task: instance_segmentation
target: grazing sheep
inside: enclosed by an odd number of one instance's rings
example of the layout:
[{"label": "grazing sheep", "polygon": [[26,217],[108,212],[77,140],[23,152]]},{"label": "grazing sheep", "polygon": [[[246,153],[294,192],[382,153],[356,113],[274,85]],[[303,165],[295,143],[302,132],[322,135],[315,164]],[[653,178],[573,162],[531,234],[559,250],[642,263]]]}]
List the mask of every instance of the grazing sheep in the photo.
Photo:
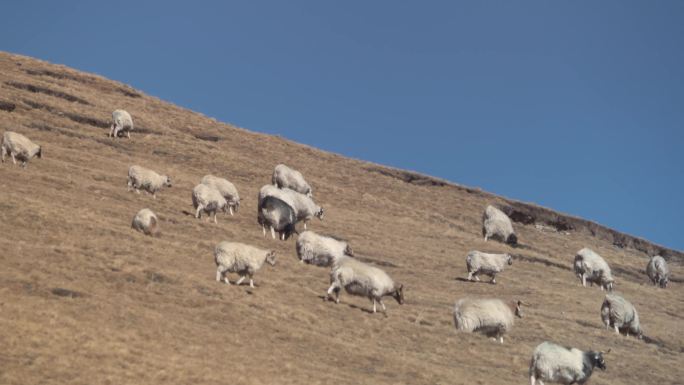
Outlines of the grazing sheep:
[{"label": "grazing sheep", "polygon": [[217,223],[217,211],[226,212],[226,208],[228,204],[226,200],[218,190],[205,184],[199,184],[193,188],[192,197],[193,206],[196,210],[195,218],[201,218],[201,212],[205,212],[210,216],[213,212],[214,219],[214,223]]},{"label": "grazing sheep", "polygon": [[292,207],[295,211],[297,222],[302,221],[304,222],[304,229],[307,229],[307,223],[312,217],[317,217],[322,221],[324,213],[323,209],[319,206],[309,197],[296,191],[286,188],[280,189],[272,185],[265,185],[260,190],[258,200],[259,203],[267,196],[272,196],[282,200]]},{"label": "grazing sheep", "polygon": [[573,266],[576,275],[581,281],[583,286],[586,286],[586,282],[589,282],[592,287],[595,282],[602,290],[612,291],[615,283],[615,281],[611,273],[611,269],[603,258],[592,250],[588,248],[583,248],[576,254]]},{"label": "grazing sheep", "polygon": [[640,339],[644,336],[641,328],[637,311],[631,303],[622,297],[616,294],[607,294],[601,307],[601,317],[604,324],[607,328],[613,327],[616,333],[624,332],[627,335],[633,335]]},{"label": "grazing sheep", "polygon": [[149,169],[136,165],[129,167],[127,187],[130,192],[132,187],[139,194],[141,189],[146,191],[152,194],[154,199],[156,199],[156,192],[160,190],[163,187],[172,187],[171,180],[167,175],[160,175]]},{"label": "grazing sheep", "polygon": [[225,179],[211,175],[206,175],[201,179],[201,184],[207,185],[216,189],[220,192],[227,202],[231,216],[233,215],[233,210],[237,213],[239,209],[240,204],[240,200],[237,189],[232,183]]},{"label": "grazing sheep", "polygon": [[491,283],[496,283],[495,279],[496,275],[504,270],[506,265],[512,265],[513,262],[510,254],[493,254],[476,251],[470,251],[466,257],[466,262],[468,273],[468,280],[472,280],[473,276],[478,282],[480,277],[476,276],[481,273],[491,277]]},{"label": "grazing sheep", "polygon": [[311,197],[312,197],[312,190],[309,184],[304,179],[302,175],[299,171],[290,168],[284,164],[280,164],[275,167],[272,178],[272,184],[280,188],[288,188]]},{"label": "grazing sheep", "polygon": [[539,380],[539,385],[543,385],[542,381],[546,381],[568,385],[573,384],[585,384],[590,378],[595,367],[606,370],[606,366],[603,355],[610,352],[583,351],[575,348],[570,348],[546,341],[537,346],[532,355],[529,371],[531,385],[535,385],[537,380]]},{"label": "grazing sheep", "polygon": [[124,110],[115,110],[112,114],[112,124],[110,127],[110,137],[118,137],[120,133],[125,133],[130,140],[130,133],[134,128],[132,118],[128,112]]},{"label": "grazing sheep", "polygon": [[137,213],[133,219],[131,227],[138,231],[142,232],[146,235],[150,235],[156,237],[160,235],[158,223],[159,223],[157,216],[150,209],[144,208]]},{"label": "grazing sheep", "polygon": [[651,280],[654,285],[658,285],[662,288],[666,288],[669,281],[669,277],[670,273],[667,263],[663,257],[658,255],[652,257],[649,261],[647,265],[646,271],[648,276]]},{"label": "grazing sheep", "polygon": [[296,230],[295,226],[296,222],[296,217],[294,209],[284,201],[278,198],[271,196],[267,196],[260,202],[258,215],[257,219],[262,228],[263,235],[266,236],[266,227],[270,228],[272,238],[275,239],[275,232],[278,232],[278,238],[284,241],[288,239]]},{"label": "grazing sheep", "polygon": [[482,230],[485,242],[490,238],[497,239],[510,245],[517,245],[517,237],[514,231],[510,218],[500,210],[490,205],[486,207],[483,216],[483,228]]},{"label": "grazing sheep", "polygon": [[220,282],[222,277],[227,285],[231,283],[225,275],[229,272],[236,273],[241,277],[235,284],[239,286],[248,275],[250,282],[250,287],[254,288],[253,278],[254,274],[261,268],[265,261],[273,267],[276,262],[276,252],[272,250],[264,250],[253,246],[235,242],[230,242],[224,241],[217,245],[214,252],[215,262],[217,266],[216,281]]},{"label": "grazing sheep", "polygon": [[320,235],[312,231],[305,231],[299,235],[296,244],[296,248],[297,254],[301,262],[304,262],[318,266],[327,267],[332,266],[335,261],[340,257],[345,255],[354,256],[353,251],[347,242],[328,236]]},{"label": "grazing sheep", "polygon": [[335,261],[330,274],[331,285],[327,291],[327,298],[329,298],[334,291],[336,295],[335,302],[339,304],[339,292],[343,287],[348,294],[355,295],[364,296],[370,299],[373,304],[373,313],[376,313],[376,302],[379,302],[386,315],[386,308],[382,300],[382,296],[392,295],[400,305],[404,303],[403,285],[394,283],[387,273],[380,269],[362,262],[354,258],[346,256],[342,256]]},{"label": "grazing sheep", "polygon": [[35,156],[42,159],[42,148],[34,143],[22,134],[10,131],[6,131],[3,135],[2,142],[0,145],[1,149],[1,159],[4,164],[5,158],[9,153],[15,165],[17,157],[22,163],[22,167],[26,167],[29,160]]},{"label": "grazing sheep", "polygon": [[479,332],[491,337],[498,338],[501,344],[503,344],[503,336],[510,330],[514,323],[514,316],[522,318],[523,314],[521,308],[523,301],[505,301],[498,299],[462,299],[456,302],[453,315],[456,328],[461,331],[470,332]]}]

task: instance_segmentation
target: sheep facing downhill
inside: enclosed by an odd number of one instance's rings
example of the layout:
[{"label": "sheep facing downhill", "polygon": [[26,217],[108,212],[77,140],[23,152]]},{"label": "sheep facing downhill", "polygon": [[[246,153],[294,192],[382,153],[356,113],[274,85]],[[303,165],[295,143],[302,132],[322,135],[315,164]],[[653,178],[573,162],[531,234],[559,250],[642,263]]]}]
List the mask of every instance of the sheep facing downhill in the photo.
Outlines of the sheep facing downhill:
[{"label": "sheep facing downhill", "polygon": [[272,178],[272,184],[280,188],[288,188],[311,197],[312,197],[312,190],[310,186],[299,171],[293,169],[283,164],[275,166]]},{"label": "sheep facing downhill", "polygon": [[259,202],[259,209],[257,219],[258,223],[262,226],[263,235],[266,236],[266,227],[270,228],[272,239],[276,238],[275,233],[278,232],[278,238],[284,241],[288,239],[292,234],[297,233],[295,225],[296,223],[296,215],[294,210],[289,204],[282,200],[272,196],[268,196]]},{"label": "sheep facing downhill", "polygon": [[272,250],[264,250],[250,245],[234,242],[223,241],[217,245],[214,251],[215,262],[217,266],[216,281],[220,282],[222,278],[226,284],[231,284],[225,273],[236,273],[241,277],[235,284],[240,285],[245,278],[249,277],[250,283],[250,287],[254,288],[253,276],[262,266],[265,262],[273,266],[276,264],[276,252]]},{"label": "sheep facing downhill", "polygon": [[493,254],[476,251],[470,251],[466,257],[466,262],[468,273],[468,280],[472,281],[473,277],[479,282],[478,274],[483,274],[491,277],[491,283],[496,284],[496,275],[504,270],[507,265],[512,265],[513,262],[511,254]]},{"label": "sheep facing downhill", "polygon": [[135,165],[129,168],[127,186],[130,192],[132,188],[139,194],[141,189],[152,194],[154,199],[156,199],[156,192],[160,190],[163,187],[172,187],[171,180],[168,176],[159,174],[149,169]]},{"label": "sheep facing downhill", "polygon": [[497,208],[489,204],[486,208],[483,214],[483,226],[482,230],[485,242],[490,238],[499,240],[513,246],[517,245],[518,240],[513,228],[510,218],[503,212]]},{"label": "sheep facing downhill", "polygon": [[593,370],[597,367],[605,371],[606,366],[603,355],[610,352],[583,351],[575,348],[570,348],[546,341],[537,346],[534,351],[532,356],[529,370],[530,384],[535,385],[538,379],[540,385],[543,385],[543,381],[546,381],[568,385],[577,383],[581,385],[587,383],[592,374]]},{"label": "sheep facing downhill", "polygon": [[526,304],[519,300],[515,301],[504,301],[500,299],[462,299],[456,302],[453,315],[456,328],[461,331],[468,332],[479,332],[499,340],[503,345],[503,336],[513,327],[515,317],[523,318],[521,306]]},{"label": "sheep facing downhill", "polygon": [[638,313],[632,304],[621,296],[614,294],[607,294],[601,307],[601,317],[606,328],[612,327],[618,335],[622,332],[626,335],[633,335],[640,339],[643,339],[643,332],[640,325]]},{"label": "sheep facing downhill", "polygon": [[304,222],[304,229],[307,229],[307,223],[312,217],[317,217],[322,221],[324,214],[324,210],[314,202],[312,198],[293,190],[286,188],[280,189],[272,185],[264,185],[259,192],[258,197],[259,207],[262,200],[267,196],[273,196],[283,201],[289,205],[294,209],[297,220],[297,222],[302,221]]},{"label": "sheep facing downhill", "polygon": [[615,281],[611,274],[611,270],[606,261],[599,255],[592,250],[587,248],[582,248],[575,256],[573,267],[575,273],[585,287],[588,281],[592,287],[594,283],[600,286],[601,290],[613,291]]},{"label": "sheep facing downhill", "polygon": [[146,235],[154,236],[157,237],[161,235],[158,225],[159,221],[156,215],[150,209],[144,208],[139,211],[134,217],[132,222],[131,227],[136,230],[142,232]]},{"label": "sheep facing downhill", "polygon": [[116,138],[122,133],[126,133],[129,140],[130,138],[130,133],[134,128],[132,118],[128,112],[124,110],[115,110],[112,114],[112,123],[110,127],[110,131],[109,136]]},{"label": "sheep facing downhill", "polygon": [[196,210],[195,217],[199,219],[202,212],[204,212],[211,216],[212,213],[214,218],[214,223],[217,223],[217,212],[219,211],[226,212],[227,202],[221,193],[216,189],[204,184],[199,184],[193,188],[192,195],[192,200],[193,206]]},{"label": "sheep facing downhill", "polygon": [[16,164],[16,159],[18,159],[22,162],[21,166],[25,168],[29,160],[35,156],[42,159],[42,147],[34,143],[24,135],[11,131],[7,131],[3,134],[2,143],[0,144],[1,152],[1,159],[4,164],[5,160],[5,156],[10,155],[14,164]]},{"label": "sheep facing downhill", "polygon": [[298,236],[296,243],[296,252],[301,262],[323,267],[329,267],[333,265],[336,260],[342,256],[354,256],[353,250],[347,242],[330,236],[321,235],[311,231],[305,231]]},{"label": "sheep facing downhill", "polygon": [[376,302],[379,302],[385,315],[386,313],[386,307],[382,301],[382,297],[391,295],[401,306],[404,302],[403,285],[397,284],[391,279],[387,273],[380,269],[362,262],[352,257],[342,256],[336,261],[331,270],[330,277],[331,285],[327,291],[326,299],[329,299],[332,293],[336,293],[335,302],[339,304],[339,292],[343,287],[348,294],[360,296],[364,296],[370,299],[373,305],[373,313],[376,313]]},{"label": "sheep facing downhill", "polygon": [[649,261],[647,265],[646,271],[648,276],[653,284],[653,285],[657,285],[662,288],[666,288],[669,281],[670,271],[666,261],[662,256],[657,255],[652,257]]},{"label": "sheep facing downhill", "polygon": [[240,200],[238,192],[234,184],[230,182],[226,179],[218,177],[211,175],[205,175],[202,179],[200,183],[212,187],[216,189],[220,192],[227,202],[230,214],[232,217],[233,212],[237,213],[239,209],[240,204]]}]

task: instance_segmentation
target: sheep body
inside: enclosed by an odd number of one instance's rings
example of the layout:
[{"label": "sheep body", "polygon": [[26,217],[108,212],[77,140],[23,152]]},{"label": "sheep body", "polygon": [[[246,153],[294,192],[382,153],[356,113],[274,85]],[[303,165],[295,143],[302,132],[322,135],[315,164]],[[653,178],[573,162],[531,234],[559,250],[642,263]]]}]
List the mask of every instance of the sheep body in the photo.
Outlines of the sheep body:
[{"label": "sheep body", "polygon": [[0,144],[1,154],[1,159],[4,164],[5,160],[5,156],[10,155],[14,164],[16,164],[17,157],[22,163],[22,167],[26,167],[29,160],[35,156],[42,159],[42,148],[23,135],[12,131],[7,131],[3,134],[2,143]]},{"label": "sheep body", "polygon": [[279,164],[274,169],[272,177],[272,184],[280,188],[288,188],[311,197],[312,197],[312,190],[310,186],[299,171],[293,169],[283,164]]},{"label": "sheep body", "polygon": [[514,324],[515,315],[522,318],[521,301],[514,301],[508,302],[498,299],[462,299],[456,302],[453,315],[456,328],[461,331],[470,332],[479,332],[491,337],[498,338],[501,344],[503,342],[503,336],[511,329]]},{"label": "sheep body", "polygon": [[602,257],[589,248],[583,248],[576,254],[573,266],[576,275],[581,281],[583,286],[586,286],[586,282],[589,282],[591,286],[595,283],[600,286],[601,290],[613,291],[614,279],[612,276],[610,267]]},{"label": "sheep body", "polygon": [[201,183],[214,188],[220,192],[227,202],[231,216],[234,209],[236,213],[239,210],[240,200],[238,192],[234,184],[226,179],[218,177],[211,175],[206,175],[202,178]]},{"label": "sheep body", "polygon": [[601,307],[601,317],[604,324],[607,328],[613,327],[616,333],[624,332],[627,335],[634,335],[641,339],[643,335],[637,311],[631,303],[622,297],[616,294],[607,294]]},{"label": "sheep body", "polygon": [[115,110],[112,114],[112,124],[110,128],[110,137],[118,137],[120,133],[125,133],[130,140],[130,133],[134,128],[133,121],[131,115],[127,111],[123,110]]},{"label": "sheep body", "polygon": [[486,241],[490,238],[498,239],[511,245],[517,245],[517,237],[514,231],[511,220],[507,215],[497,208],[489,204],[486,208],[483,214],[483,232],[484,240]]},{"label": "sheep body", "polygon": [[157,216],[150,209],[144,208],[139,211],[134,217],[132,222],[131,227],[138,231],[142,232],[146,235],[159,236],[160,234],[158,223],[159,222]]},{"label": "sheep body", "polygon": [[246,276],[250,278],[250,287],[254,287],[253,280],[253,276],[262,266],[265,262],[273,266],[276,261],[276,253],[272,250],[266,250],[242,243],[223,241],[218,244],[214,251],[215,262],[217,266],[216,281],[220,282],[223,277],[225,283],[230,284],[230,282],[226,276],[226,273],[237,273],[241,278],[235,283],[239,286]]},{"label": "sheep body", "polygon": [[262,227],[263,236],[266,236],[266,227],[270,227],[272,238],[276,239],[275,232],[278,232],[278,238],[282,240],[287,240],[296,230],[295,226],[296,222],[296,217],[294,209],[284,201],[278,198],[272,196],[268,196],[259,202],[259,208],[257,220]]},{"label": "sheep body", "polygon": [[332,237],[318,234],[312,231],[305,231],[299,235],[296,244],[296,250],[300,261],[318,266],[329,267],[340,257],[345,255],[354,256],[353,251],[347,242],[336,239]]},{"label": "sheep body", "polygon": [[484,274],[491,277],[491,283],[496,283],[495,279],[496,275],[504,270],[507,265],[512,265],[512,258],[510,254],[494,254],[477,251],[470,251],[466,257],[466,262],[468,273],[468,280],[472,280],[474,278],[479,282],[478,274]]},{"label": "sheep body", "polygon": [[652,257],[649,261],[647,265],[646,271],[648,276],[651,280],[654,285],[658,285],[662,288],[666,288],[669,281],[670,271],[666,261],[662,256],[657,255]]},{"label": "sheep body", "polygon": [[531,360],[529,371],[531,385],[535,385],[536,381],[539,380],[540,384],[544,381],[569,385],[570,384],[585,384],[589,379],[596,366],[605,371],[606,367],[602,352],[588,351],[584,351],[574,348],[569,348],[550,342],[546,341],[537,346],[534,351]]},{"label": "sheep body", "polygon": [[273,196],[285,202],[293,208],[298,221],[304,221],[304,228],[307,229],[307,223],[311,218],[316,217],[322,220],[323,216],[323,209],[314,202],[313,199],[303,194],[288,188],[278,188],[272,185],[265,185],[259,190],[258,202],[260,202],[267,196]]},{"label": "sheep body", "polygon": [[221,192],[215,188],[205,184],[198,184],[193,188],[192,195],[192,202],[196,211],[195,216],[196,218],[200,218],[202,212],[206,212],[210,216],[213,212],[214,218],[214,223],[217,223],[217,212],[219,211],[226,212],[226,208],[228,204]]},{"label": "sheep body", "polygon": [[156,200],[156,192],[160,190],[163,187],[171,187],[171,181],[169,177],[165,175],[161,175],[152,170],[140,166],[134,165],[129,168],[127,185],[129,191],[133,188],[138,194],[141,189],[151,193]]}]

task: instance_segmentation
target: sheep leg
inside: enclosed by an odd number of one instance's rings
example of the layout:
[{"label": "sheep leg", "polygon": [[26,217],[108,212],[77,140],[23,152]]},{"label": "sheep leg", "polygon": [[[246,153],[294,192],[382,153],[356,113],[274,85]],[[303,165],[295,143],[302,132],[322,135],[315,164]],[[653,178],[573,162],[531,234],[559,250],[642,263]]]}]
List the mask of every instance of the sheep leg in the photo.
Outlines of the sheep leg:
[{"label": "sheep leg", "polygon": [[614,329],[617,335],[618,334],[619,336],[620,332],[619,334],[619,329],[617,325],[614,325]]},{"label": "sheep leg", "polygon": [[221,281],[222,276],[222,272],[220,268],[218,269],[217,270],[216,277],[216,281],[219,282]]},{"label": "sheep leg", "polygon": [[272,239],[276,239],[275,235],[275,231],[273,227],[274,226],[270,226],[271,236],[272,234]]},{"label": "sheep leg", "polygon": [[499,339],[500,344],[503,344],[503,335],[501,335],[500,334]]},{"label": "sheep leg", "polygon": [[470,281],[472,281],[473,274],[474,273],[470,272],[469,271],[467,279]]},{"label": "sheep leg", "polygon": [[[1,159],[3,164],[5,162],[5,158],[7,154],[7,149],[3,146],[1,148],[2,157]],[[655,285],[655,280],[654,283]]]},{"label": "sheep leg", "polygon": [[195,216],[197,219],[201,218],[201,210],[203,209],[202,205],[198,205]]},{"label": "sheep leg", "polygon": [[281,240],[284,241],[285,241],[285,232],[281,232],[280,235]]},{"label": "sheep leg", "polygon": [[306,231],[307,227],[307,222],[305,219],[304,224],[304,228]]},{"label": "sheep leg", "polygon": [[130,135],[130,131],[127,131],[127,138],[130,139],[131,139]]},{"label": "sheep leg", "polygon": [[376,302],[375,298],[372,298],[373,308],[373,313],[376,313]]},{"label": "sheep leg", "polygon": [[535,385],[536,383],[536,379],[534,375],[533,375],[531,376],[530,377],[530,385]]},{"label": "sheep leg", "polygon": [[479,282],[480,280],[477,272],[476,272],[472,275],[474,275],[475,280]]},{"label": "sheep leg", "polygon": [[336,297],[335,302],[338,303],[339,303],[339,291],[337,287],[336,283],[333,282],[327,291],[327,297],[325,298],[330,298],[330,297],[334,290],[335,294],[336,292]]},{"label": "sheep leg", "polygon": [[217,224],[217,211],[214,211],[214,223]]},{"label": "sheep leg", "polygon": [[386,312],[386,308],[382,300],[383,299],[380,299],[378,300],[382,308],[383,312],[387,313]]},{"label": "sheep leg", "polygon": [[234,215],[232,206],[229,206],[229,211],[231,216],[232,216]]},{"label": "sheep leg", "polygon": [[492,275],[492,278],[490,282],[492,284],[496,284],[495,275],[496,274]]},{"label": "sheep leg", "polygon": [[245,277],[244,275],[240,277],[238,281],[236,281],[236,285],[238,285],[238,286],[243,282],[246,277],[246,275]]},{"label": "sheep leg", "polygon": [[582,286],[585,287],[586,287],[586,276],[583,272],[581,276],[582,282]]},{"label": "sheep leg", "polygon": [[10,153],[13,163],[13,164],[17,165],[16,164],[15,154],[12,152],[10,152]]},{"label": "sheep leg", "polygon": [[113,135],[115,126],[113,123],[110,127],[110,131],[108,136],[111,137],[115,136]]},{"label": "sheep leg", "polygon": [[252,276],[250,276],[250,288],[254,288],[254,282]]},{"label": "sheep leg", "polygon": [[262,231],[264,238],[266,235],[266,230],[264,225],[262,223]]},{"label": "sheep leg", "polygon": [[485,235],[484,240],[486,243],[488,239],[488,235]]}]

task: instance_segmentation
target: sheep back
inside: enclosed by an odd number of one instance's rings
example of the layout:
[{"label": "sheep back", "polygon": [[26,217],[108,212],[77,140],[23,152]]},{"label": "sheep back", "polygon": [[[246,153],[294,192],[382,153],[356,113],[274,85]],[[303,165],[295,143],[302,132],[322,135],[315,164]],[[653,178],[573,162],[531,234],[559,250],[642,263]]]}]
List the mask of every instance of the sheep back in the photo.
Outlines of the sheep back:
[{"label": "sheep back", "polygon": [[601,318],[605,325],[614,327],[617,326],[620,331],[640,337],[642,334],[638,314],[636,310],[632,304],[621,296],[616,294],[607,294],[601,307]]},{"label": "sheep back", "polygon": [[150,209],[144,208],[137,213],[133,219],[131,227],[138,231],[143,232],[145,235],[158,236],[160,235],[157,216]]},{"label": "sheep back", "polygon": [[480,332],[492,336],[507,332],[514,324],[514,314],[509,305],[501,299],[462,299],[456,302],[454,309],[454,319],[455,325],[458,330],[469,332]]},{"label": "sheep back", "polygon": [[347,242],[336,239],[333,237],[321,235],[311,231],[305,231],[299,235],[296,244],[296,248],[297,254],[300,260],[309,264],[324,267],[330,267],[340,257],[346,255],[353,256],[353,251]]},{"label": "sheep back", "polygon": [[6,131],[3,135],[2,142],[0,145],[2,148],[2,153],[3,161],[6,154],[10,155],[14,154],[15,158],[20,160],[25,163],[35,156],[42,158],[42,148],[23,135],[12,131]]},{"label": "sheep back", "polygon": [[331,281],[338,282],[341,287],[344,287],[346,292],[353,295],[364,296],[371,298],[379,298],[396,290],[394,282],[384,270],[378,268],[362,262],[354,258],[343,256],[338,259],[331,271]]},{"label": "sheep back", "polygon": [[218,190],[223,196],[230,206],[234,207],[237,210],[239,206],[240,198],[237,190],[233,183],[232,183],[226,179],[218,177],[211,175],[206,175],[202,178],[201,183],[214,188]]},{"label": "sheep back", "polygon": [[508,254],[494,254],[481,252],[475,250],[468,253],[466,257],[466,264],[469,273],[480,273],[488,275],[493,275],[503,271],[507,265],[512,264],[512,257]]},{"label": "sheep back", "polygon": [[227,202],[223,195],[216,188],[203,184],[198,184],[193,188],[192,195],[193,206],[196,210],[201,205],[204,211],[217,211],[223,209],[227,204]]},{"label": "sheep back", "polygon": [[654,285],[658,285],[662,288],[666,288],[669,281],[669,277],[670,273],[669,268],[665,259],[661,256],[659,255],[651,257],[647,265],[646,271],[648,276]]},{"label": "sheep back", "polygon": [[610,268],[606,261],[598,254],[589,248],[583,248],[576,254],[573,266],[575,272],[581,280],[582,273],[583,275],[584,273],[586,281],[597,284],[606,289],[612,290],[612,285],[614,281]]},{"label": "sheep back", "polygon": [[165,175],[161,175],[152,170],[137,165],[133,165],[128,170],[129,185],[138,189],[142,189],[154,194],[164,186],[170,187],[172,185],[169,177]]},{"label": "sheep back", "polygon": [[510,219],[507,215],[497,208],[489,204],[486,208],[483,214],[483,235],[486,238],[494,238],[506,243],[513,245],[517,244],[517,237],[516,235]]},{"label": "sheep back", "polygon": [[267,257],[275,252],[266,250],[253,246],[236,242],[222,241],[216,247],[214,253],[216,265],[224,267],[226,272],[241,273],[252,275],[261,268]]},{"label": "sheep back", "polygon": [[312,190],[309,184],[305,180],[303,176],[300,172],[289,167],[283,164],[275,166],[272,178],[272,184],[280,188],[288,188],[311,197],[312,195]]}]

